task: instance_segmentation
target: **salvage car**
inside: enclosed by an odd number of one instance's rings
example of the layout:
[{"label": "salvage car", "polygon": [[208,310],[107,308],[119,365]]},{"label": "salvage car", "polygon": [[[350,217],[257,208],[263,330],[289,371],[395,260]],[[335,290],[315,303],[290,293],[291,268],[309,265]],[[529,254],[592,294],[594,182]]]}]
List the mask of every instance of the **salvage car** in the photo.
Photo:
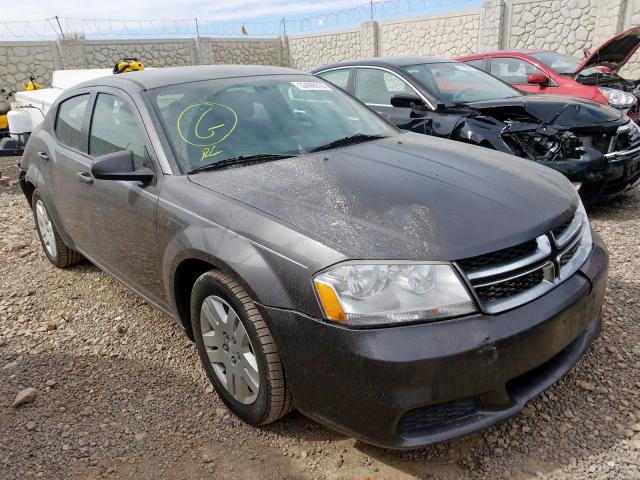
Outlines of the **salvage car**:
[{"label": "salvage car", "polygon": [[587,53],[582,60],[569,55],[547,50],[506,50],[466,56],[457,59],[481,69],[499,78],[524,92],[539,94],[548,94],[574,96],[593,100],[621,110],[636,121],[640,118],[638,110],[638,99],[640,95],[639,81],[625,79],[618,73],[640,46],[640,26],[635,26],[615,35],[592,51]]},{"label": "salvage car", "polygon": [[592,230],[580,198],[569,181],[555,171],[487,149],[401,131],[332,84],[296,70],[262,66],[204,66],[149,70],[93,80],[64,92],[28,141],[18,179],[34,213],[36,228],[47,258],[61,269],[88,259],[172,318],[195,344],[204,368],[222,401],[241,419],[256,426],[271,423],[294,408],[324,424],[372,444],[398,448],[416,447],[471,432],[516,414],[531,399],[555,382],[578,361],[598,332],[608,269],[608,254],[599,236]]},{"label": "salvage car", "polygon": [[531,160],[562,172],[572,181],[586,204],[608,200],[618,196],[640,183],[640,133],[636,124],[620,111],[598,103],[576,98],[541,95],[524,95],[509,85],[474,67],[455,61],[424,57],[391,57],[342,63],[320,68],[313,72],[349,92],[402,129],[456,140],[482,146]]}]

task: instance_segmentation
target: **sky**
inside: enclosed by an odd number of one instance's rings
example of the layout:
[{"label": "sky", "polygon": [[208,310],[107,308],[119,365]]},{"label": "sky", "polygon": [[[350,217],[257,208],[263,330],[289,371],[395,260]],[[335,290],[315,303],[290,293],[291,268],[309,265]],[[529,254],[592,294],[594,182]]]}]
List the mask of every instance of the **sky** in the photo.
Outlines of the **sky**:
[{"label": "sky", "polygon": [[90,2],[86,0],[47,1],[43,0],[24,0],[17,2],[4,2],[2,9],[2,21],[42,19],[55,16],[80,18],[185,19],[194,17],[223,20],[262,17],[303,16],[320,12],[338,10],[368,3],[366,0],[318,0],[314,1],[304,0],[234,0],[230,1],[192,0],[156,0],[152,2],[139,0],[115,0]]},{"label": "sky", "polygon": [[[131,25],[112,25],[104,20],[162,20],[169,23],[159,28],[133,25],[133,29],[141,36],[167,33],[172,30],[170,23],[191,26],[194,18],[205,25],[204,33],[209,35],[237,33],[235,22],[246,23],[249,34],[262,35],[280,34],[280,19],[285,17],[290,24],[291,29],[308,30],[327,28],[347,28],[369,19],[368,0],[153,0],[110,0],[106,1],[86,0],[22,0],[4,2],[0,19],[0,39],[27,37],[42,35],[46,32],[56,34],[59,30],[53,20],[43,21],[56,16],[61,17],[62,31],[104,31],[110,29],[121,36]],[[481,0],[377,0],[375,9],[377,18],[386,18],[440,13],[446,11],[477,7]],[[206,28],[207,21],[229,23],[229,32],[223,29]],[[331,12],[345,11],[349,11],[350,15],[322,16]],[[25,28],[21,21],[41,21],[30,24]],[[100,23],[89,21],[81,19],[100,19]],[[311,19],[303,25],[299,19]],[[94,24],[98,25],[94,30],[90,27]],[[175,36],[183,33],[176,31]]]}]

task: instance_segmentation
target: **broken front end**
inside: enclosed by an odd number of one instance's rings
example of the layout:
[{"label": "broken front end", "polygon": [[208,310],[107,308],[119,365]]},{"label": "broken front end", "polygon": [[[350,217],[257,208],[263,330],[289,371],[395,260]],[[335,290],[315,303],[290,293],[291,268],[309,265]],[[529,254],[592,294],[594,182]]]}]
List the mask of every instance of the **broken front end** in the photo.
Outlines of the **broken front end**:
[{"label": "broken front end", "polygon": [[[578,190],[585,204],[608,200],[620,195],[640,183],[640,131],[637,125],[628,119],[614,122],[588,124],[584,123],[580,126],[559,126],[552,121],[543,122],[519,109],[493,109],[459,117],[454,121],[444,121],[443,115],[434,124],[447,131],[453,123],[449,138],[489,147],[540,163],[564,173]],[[443,131],[432,128],[430,133],[445,137]]]},{"label": "broken front end", "polygon": [[630,121],[624,125],[607,127],[598,126],[564,129],[543,125],[519,122],[509,122],[501,135],[505,142],[516,155],[544,164],[565,174],[579,191],[585,202],[590,203],[609,200],[625,192],[640,182],[640,132],[636,124]]}]

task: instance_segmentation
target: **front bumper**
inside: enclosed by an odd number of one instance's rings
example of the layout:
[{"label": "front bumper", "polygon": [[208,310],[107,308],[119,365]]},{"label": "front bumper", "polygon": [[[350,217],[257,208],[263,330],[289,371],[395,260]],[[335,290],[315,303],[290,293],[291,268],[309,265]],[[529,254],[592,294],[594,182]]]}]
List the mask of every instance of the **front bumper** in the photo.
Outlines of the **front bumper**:
[{"label": "front bumper", "polygon": [[601,194],[601,200],[610,200],[626,192],[640,183],[640,148],[637,152],[621,153],[609,157],[609,166],[607,180],[603,187]]},{"label": "front bumper", "polygon": [[531,399],[550,386],[575,365],[599,331],[600,313],[607,279],[608,255],[600,238],[594,233],[595,246],[589,258],[578,272],[546,295],[516,309],[496,315],[481,315],[424,324],[364,330],[349,329],[306,317],[296,312],[260,307],[270,320],[271,328],[279,348],[296,407],[304,414],[328,426],[369,443],[390,448],[411,448],[445,440],[483,428],[514,415]]}]

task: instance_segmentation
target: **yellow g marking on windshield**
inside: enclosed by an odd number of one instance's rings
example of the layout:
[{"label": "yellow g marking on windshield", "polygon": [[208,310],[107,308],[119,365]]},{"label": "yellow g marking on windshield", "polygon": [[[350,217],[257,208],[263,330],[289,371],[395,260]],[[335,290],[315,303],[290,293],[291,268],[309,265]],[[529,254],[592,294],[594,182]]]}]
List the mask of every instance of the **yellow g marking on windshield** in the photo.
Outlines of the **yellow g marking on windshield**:
[{"label": "yellow g marking on windshield", "polygon": [[211,147],[223,141],[233,133],[238,123],[238,117],[234,110],[224,105],[211,102],[204,102],[186,107],[178,117],[176,127],[180,138],[185,142],[191,145],[199,147]]}]

